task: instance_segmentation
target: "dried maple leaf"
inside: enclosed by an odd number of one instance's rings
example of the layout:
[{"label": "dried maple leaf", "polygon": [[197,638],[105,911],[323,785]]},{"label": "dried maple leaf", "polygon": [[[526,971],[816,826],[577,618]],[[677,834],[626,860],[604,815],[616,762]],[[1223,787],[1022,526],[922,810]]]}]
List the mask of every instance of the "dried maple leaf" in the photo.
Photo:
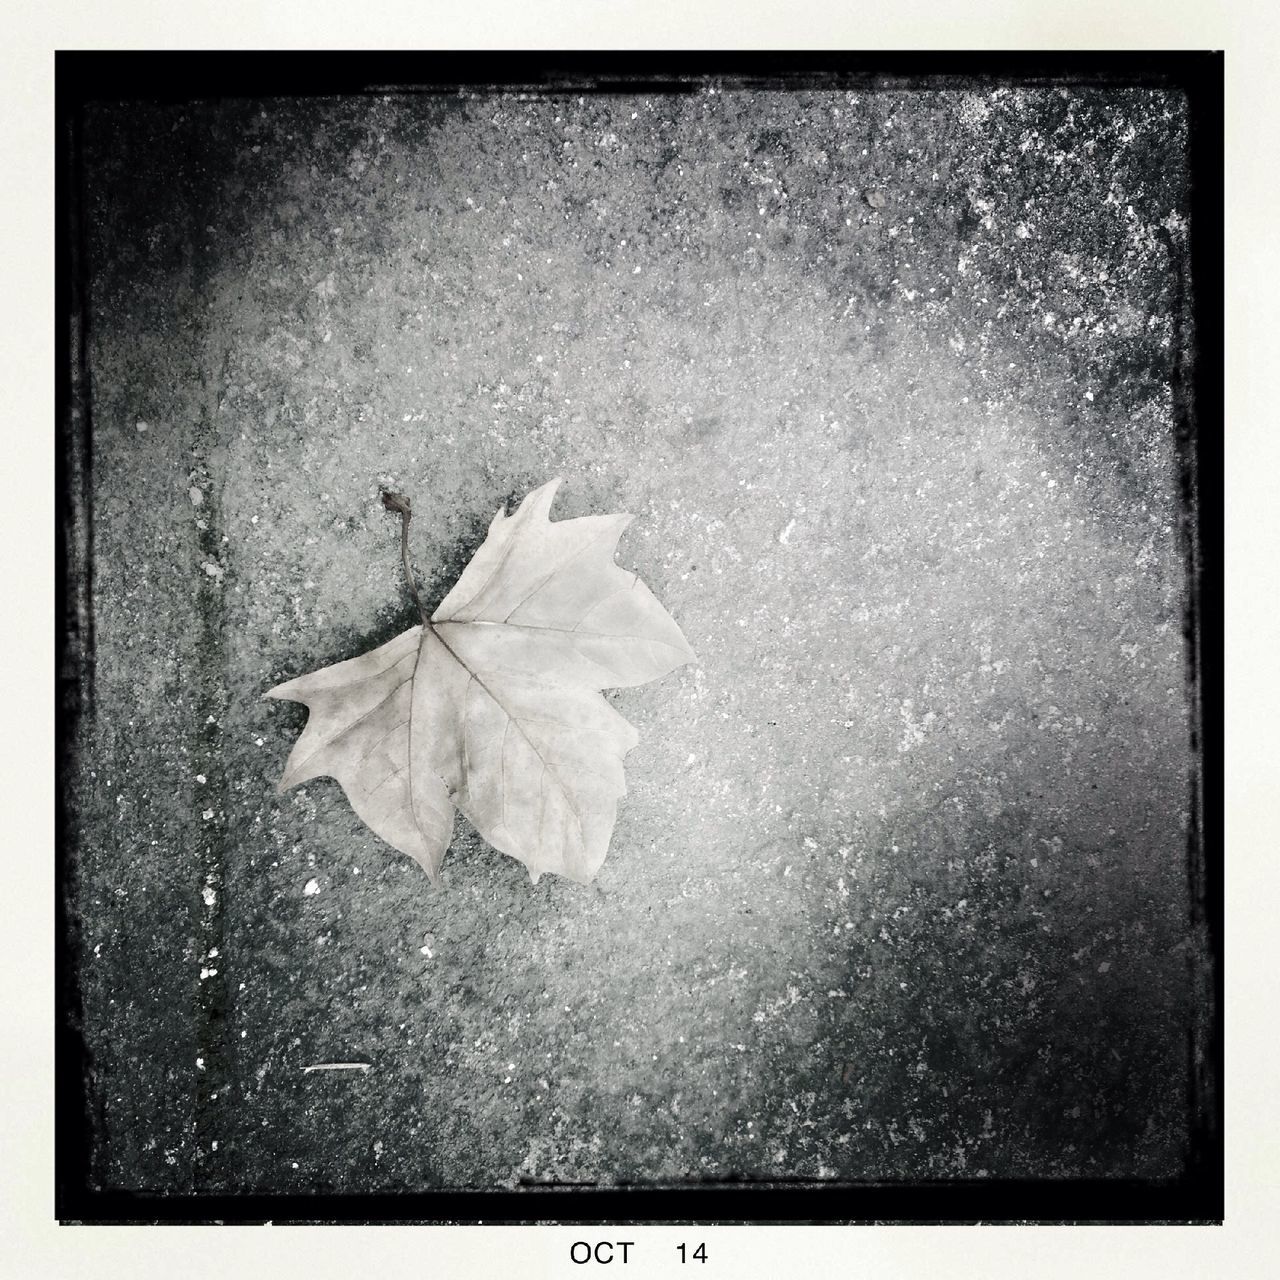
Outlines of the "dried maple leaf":
[{"label": "dried maple leaf", "polygon": [[[584,883],[593,879],[606,855],[619,799],[625,792],[622,758],[639,740],[633,727],[605,701],[599,690],[653,681],[695,658],[676,623],[642,582],[613,562],[618,539],[632,517],[623,514],[549,521],[558,478],[529,493],[512,516],[499,509],[480,548],[434,615],[374,651],[283,683],[264,696],[304,702],[311,713],[278,785],[280,791],[323,774],[337,779],[359,817],[388,843],[419,861],[434,882],[451,839],[455,804],[492,846],[526,864],[534,882],[547,870]],[[384,505],[402,515],[402,549],[410,588],[417,599],[408,557],[409,501],[398,495],[384,495]]]}]

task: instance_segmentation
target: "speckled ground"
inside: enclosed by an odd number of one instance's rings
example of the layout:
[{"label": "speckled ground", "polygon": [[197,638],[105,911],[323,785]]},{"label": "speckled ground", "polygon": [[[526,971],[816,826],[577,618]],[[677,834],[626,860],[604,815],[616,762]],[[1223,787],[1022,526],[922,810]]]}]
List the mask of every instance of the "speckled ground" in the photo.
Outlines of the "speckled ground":
[{"label": "speckled ground", "polygon": [[[85,731],[78,867],[97,1185],[162,1190],[385,1190],[563,1180],[1174,1175],[1189,1136],[1188,1047],[1198,1021],[1186,847],[1192,765],[1183,630],[1186,586],[1171,373],[1184,357],[1185,117],[1178,97],[1142,91],[754,92],[707,86],[688,96],[403,97],[90,108],[84,136],[93,419],[95,712]],[[701,662],[613,699],[640,732],[609,857],[594,888],[528,875],[459,820],[442,890],[365,829],[328,779],[277,797],[273,788],[306,711],[260,697],[279,680],[364,652],[414,622],[380,485],[412,494],[414,555],[430,601],[442,598],[498,508],[555,474],[566,478],[554,515],[635,512],[620,552],[683,627]]]}]

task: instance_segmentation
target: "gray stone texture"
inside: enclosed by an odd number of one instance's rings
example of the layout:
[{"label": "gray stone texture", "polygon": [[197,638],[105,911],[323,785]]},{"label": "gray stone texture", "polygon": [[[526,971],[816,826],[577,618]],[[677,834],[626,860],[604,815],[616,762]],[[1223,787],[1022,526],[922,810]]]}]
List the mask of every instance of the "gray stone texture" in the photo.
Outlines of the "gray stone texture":
[{"label": "gray stone texture", "polygon": [[[400,96],[90,107],[84,133],[96,648],[93,714],[84,725],[76,885],[97,1186],[165,1191],[387,1191],[561,1180],[1170,1176],[1183,1168],[1191,1126],[1186,1074],[1199,1012],[1187,847],[1193,765],[1184,620],[1189,590],[1171,378],[1185,350],[1186,112],[1174,94],[1088,89],[753,93],[722,84],[689,94]],[[368,650],[415,622],[381,486],[413,496],[413,552],[427,601],[440,601],[498,509],[556,474],[566,479],[552,516],[635,512],[619,551],[681,625],[700,662],[610,700],[640,731],[609,856],[594,887],[529,875],[458,822],[442,889],[363,827],[332,780],[274,793],[306,710],[260,699],[273,683]]]}]

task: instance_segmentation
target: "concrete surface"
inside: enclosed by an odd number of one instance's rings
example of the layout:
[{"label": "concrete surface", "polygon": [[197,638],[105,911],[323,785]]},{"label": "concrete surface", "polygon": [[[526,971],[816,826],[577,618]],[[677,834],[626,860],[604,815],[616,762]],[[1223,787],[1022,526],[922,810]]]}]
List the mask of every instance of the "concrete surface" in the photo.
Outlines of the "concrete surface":
[{"label": "concrete surface", "polygon": [[[1183,620],[1187,594],[1170,374],[1180,357],[1186,194],[1183,103],[1148,91],[742,92],[721,85],[686,96],[420,97],[91,107],[84,144],[91,324],[96,661],[78,864],[97,1185],[152,1190],[389,1190],[561,1180],[1175,1175],[1187,1152],[1187,1048],[1198,1019],[1186,847],[1191,766]],[[642,736],[599,887],[529,877],[459,821],[442,891],[363,827],[331,780],[273,793],[306,711],[260,698],[275,682],[369,650],[414,622],[380,485],[412,495],[414,555],[429,604],[443,597],[498,507],[556,474],[566,478],[554,515],[633,511],[620,553],[680,623],[701,663],[613,698]]]}]

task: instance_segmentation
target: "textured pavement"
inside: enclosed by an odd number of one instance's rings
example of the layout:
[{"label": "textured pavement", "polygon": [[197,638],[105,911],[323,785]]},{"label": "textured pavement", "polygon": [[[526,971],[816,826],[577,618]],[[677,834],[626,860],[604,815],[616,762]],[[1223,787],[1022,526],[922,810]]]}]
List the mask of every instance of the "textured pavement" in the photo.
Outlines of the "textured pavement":
[{"label": "textured pavement", "polygon": [[[92,424],[94,706],[83,737],[77,886],[96,1185],[168,1191],[350,1191],[685,1179],[1174,1176],[1189,1144],[1188,1055],[1200,1019],[1186,847],[1193,771],[1184,632],[1187,590],[1172,376],[1185,356],[1186,114],[1176,94],[1078,90],[747,93],[723,86],[686,95],[406,97],[90,107],[84,137]],[[554,516],[634,512],[619,553],[681,625],[700,662],[610,699],[640,732],[608,859],[594,887],[529,875],[458,820],[442,889],[366,829],[329,779],[277,797],[274,786],[307,713],[261,697],[275,683],[372,649],[415,622],[381,486],[411,494],[413,551],[428,608],[445,596],[498,507],[562,475]]]}]

